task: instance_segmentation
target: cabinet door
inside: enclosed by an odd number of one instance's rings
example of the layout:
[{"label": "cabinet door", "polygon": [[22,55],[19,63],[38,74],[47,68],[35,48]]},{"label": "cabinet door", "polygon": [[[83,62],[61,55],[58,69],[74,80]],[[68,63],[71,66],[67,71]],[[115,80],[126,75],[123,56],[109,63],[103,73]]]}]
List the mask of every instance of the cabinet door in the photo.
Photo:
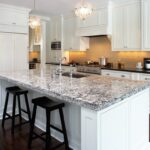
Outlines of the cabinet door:
[{"label": "cabinet door", "polygon": [[56,17],[58,18],[53,18],[51,21],[51,41],[61,41],[61,24],[62,26],[61,21],[61,17]]},{"label": "cabinet door", "polygon": [[[127,102],[117,107],[105,112],[105,113],[101,115],[101,130],[99,134],[100,136],[101,134],[101,150],[128,150],[128,110],[128,104]],[[113,121],[112,119],[113,117]]]},{"label": "cabinet door", "polygon": [[13,34],[9,33],[0,33],[0,71],[11,71],[13,68],[13,53],[14,45]]},{"label": "cabinet door", "polygon": [[68,50],[72,47],[71,44],[72,43],[71,41],[70,34],[71,36],[70,29],[70,28],[72,24],[71,25],[69,19],[64,19],[63,32],[63,38],[64,50]]},{"label": "cabinet door", "polygon": [[123,49],[124,47],[124,23],[125,25],[124,18],[124,7],[122,6],[123,7],[119,6],[121,7],[115,7],[113,10],[113,17],[112,32],[112,50],[115,51],[119,51]]},{"label": "cabinet door", "polygon": [[15,42],[14,51],[14,70],[23,70],[28,68],[28,47],[27,49],[28,45],[28,35],[22,34],[14,34],[14,44]]},{"label": "cabinet door", "polygon": [[56,41],[56,24],[55,20],[52,20],[51,23],[51,41]]},{"label": "cabinet door", "polygon": [[127,6],[126,5],[125,12],[125,22],[124,22],[126,25],[124,31],[125,29],[125,47],[130,49],[133,50],[140,50],[141,48],[141,16],[140,18],[141,14],[141,8],[140,3],[135,3],[131,4]]},{"label": "cabinet door", "polygon": [[149,16],[150,12],[150,0],[144,0],[143,3],[143,15],[142,13],[143,21],[143,48],[144,50],[148,50],[149,52],[150,48],[150,14]]},{"label": "cabinet door", "polygon": [[149,140],[149,107],[149,92],[144,91],[146,92],[138,95],[130,101],[130,114],[129,118],[130,122],[129,129],[129,148],[130,146],[129,150],[139,150],[143,149],[147,150],[150,148],[143,148],[145,143],[146,146]]}]

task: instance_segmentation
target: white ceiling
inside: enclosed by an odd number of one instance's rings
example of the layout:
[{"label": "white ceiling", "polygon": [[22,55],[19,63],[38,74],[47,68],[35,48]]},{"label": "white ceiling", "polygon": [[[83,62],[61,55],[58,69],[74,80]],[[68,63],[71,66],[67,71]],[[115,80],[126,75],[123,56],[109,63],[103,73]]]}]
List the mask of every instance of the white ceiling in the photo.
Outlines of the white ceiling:
[{"label": "white ceiling", "polygon": [[[61,14],[66,13],[70,11],[73,11],[75,6],[76,6],[76,4],[81,0],[36,0],[36,8],[37,10],[32,12],[34,13],[42,15],[49,16]],[[33,9],[34,7],[34,0],[0,0],[0,3],[3,3],[12,5],[19,6],[27,8],[29,8]],[[101,3],[106,3],[110,0],[86,0],[91,3],[92,3],[95,8],[97,5],[101,5]]]}]

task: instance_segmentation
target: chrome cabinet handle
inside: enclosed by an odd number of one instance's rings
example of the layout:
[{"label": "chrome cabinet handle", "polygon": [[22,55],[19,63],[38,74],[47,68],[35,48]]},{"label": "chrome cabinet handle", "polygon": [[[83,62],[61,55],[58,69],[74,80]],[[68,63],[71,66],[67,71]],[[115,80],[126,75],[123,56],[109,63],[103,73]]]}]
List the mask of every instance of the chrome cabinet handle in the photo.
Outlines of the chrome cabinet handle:
[{"label": "chrome cabinet handle", "polygon": [[109,73],[105,74],[109,76],[110,74]]},{"label": "chrome cabinet handle", "polygon": [[145,78],[145,80],[150,80],[150,78]]}]

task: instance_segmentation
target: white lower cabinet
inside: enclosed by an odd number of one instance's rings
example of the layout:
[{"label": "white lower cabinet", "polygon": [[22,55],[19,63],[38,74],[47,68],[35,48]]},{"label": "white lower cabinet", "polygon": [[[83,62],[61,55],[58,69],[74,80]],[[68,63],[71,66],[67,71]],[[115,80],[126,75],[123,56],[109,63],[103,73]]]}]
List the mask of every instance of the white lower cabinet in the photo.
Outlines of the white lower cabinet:
[{"label": "white lower cabinet", "polygon": [[145,90],[125,99],[121,102],[113,105],[101,111],[93,111],[88,109],[82,108],[81,111],[81,150],[149,150],[149,115],[149,89]]},{"label": "white lower cabinet", "polygon": [[131,79],[131,73],[129,72],[118,71],[106,70],[102,70],[101,73],[101,75],[109,76],[114,77],[124,78],[127,79]]},{"label": "white lower cabinet", "polygon": [[[128,148],[128,118],[129,120],[128,115],[128,103],[126,102],[121,105],[115,108],[116,109],[111,109],[108,111],[107,111],[101,115],[101,131],[100,129],[101,135],[101,140],[102,138],[101,145],[101,150],[127,150]],[[115,135],[115,137],[113,139],[111,135]],[[113,122],[112,120],[113,117]],[[120,121],[119,123],[117,122]]]},{"label": "white lower cabinet", "polygon": [[150,74],[141,74],[140,76],[140,80],[150,81]]},{"label": "white lower cabinet", "polygon": [[[107,76],[116,77],[127,79],[138,80],[150,80],[150,75],[146,75],[144,77],[142,73],[129,72],[123,71],[106,70],[101,70],[101,75]],[[147,77],[149,76],[149,78]]]}]

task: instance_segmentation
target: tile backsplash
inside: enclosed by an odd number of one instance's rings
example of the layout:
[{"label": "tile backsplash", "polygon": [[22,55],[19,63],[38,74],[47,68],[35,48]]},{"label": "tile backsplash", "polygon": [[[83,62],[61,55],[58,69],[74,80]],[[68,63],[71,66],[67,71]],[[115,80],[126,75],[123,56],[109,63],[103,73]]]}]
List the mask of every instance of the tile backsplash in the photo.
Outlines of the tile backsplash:
[{"label": "tile backsplash", "polygon": [[69,57],[70,63],[73,60],[77,62],[83,63],[89,60],[98,61],[99,61],[99,58],[104,56],[108,58],[108,62],[112,62],[114,65],[117,64],[118,61],[120,61],[125,64],[126,67],[135,67],[137,62],[142,62],[143,64],[143,58],[146,57],[150,57],[150,52],[135,51],[119,52],[112,52],[111,49],[111,43],[110,39],[106,36],[102,36],[100,37],[94,37],[90,38],[90,49],[85,52],[71,52],[69,53]]}]

